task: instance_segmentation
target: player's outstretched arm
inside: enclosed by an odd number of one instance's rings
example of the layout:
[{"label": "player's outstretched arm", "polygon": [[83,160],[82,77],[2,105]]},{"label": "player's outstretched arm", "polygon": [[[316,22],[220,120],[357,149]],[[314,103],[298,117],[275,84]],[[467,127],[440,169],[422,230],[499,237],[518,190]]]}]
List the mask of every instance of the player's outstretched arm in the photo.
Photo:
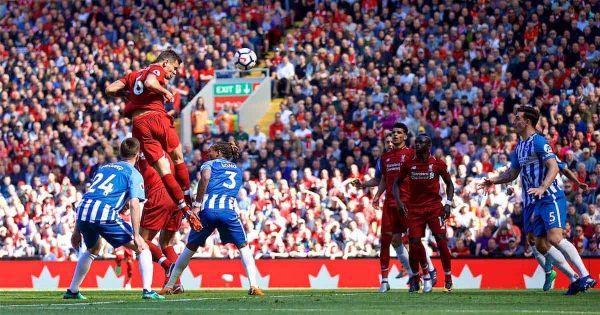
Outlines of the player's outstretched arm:
[{"label": "player's outstretched arm", "polygon": [[117,80],[110,84],[106,89],[106,95],[107,95],[111,97],[115,97],[119,96],[119,94],[124,92],[126,87],[125,83],[121,80]]},{"label": "player's outstretched arm", "polygon": [[209,181],[211,177],[212,172],[210,167],[206,167],[201,169],[201,178],[199,183],[197,189],[196,199],[193,205],[193,211],[197,213],[201,210],[202,202],[203,199],[206,192]]},{"label": "player's outstretched arm", "polygon": [[488,188],[494,185],[508,183],[513,181],[518,177],[520,172],[519,169],[510,167],[506,170],[496,177],[486,178],[478,185],[480,189],[484,188]]},{"label": "player's outstretched arm", "polygon": [[584,192],[587,192],[589,188],[589,186],[585,183],[580,182],[578,178],[575,173],[570,170],[571,169],[564,167],[565,168],[560,168],[559,166],[560,172],[560,173],[564,175],[570,180],[576,183],[580,189],[581,188]]}]

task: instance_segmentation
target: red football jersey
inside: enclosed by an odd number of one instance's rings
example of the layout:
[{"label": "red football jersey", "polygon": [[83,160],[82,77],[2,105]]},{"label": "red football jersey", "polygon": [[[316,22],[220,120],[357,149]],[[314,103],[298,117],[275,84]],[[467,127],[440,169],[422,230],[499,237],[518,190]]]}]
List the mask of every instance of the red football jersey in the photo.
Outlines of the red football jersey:
[{"label": "red football jersey", "polygon": [[409,181],[409,193],[410,197],[407,203],[410,211],[418,211],[421,209],[430,209],[442,206],[441,202],[439,178],[442,176],[449,176],[445,162],[432,156],[425,160],[420,160],[416,157],[406,161],[402,166],[399,177],[405,181]]},{"label": "red football jersey", "polygon": [[[414,157],[414,150],[407,147],[399,149],[394,149],[384,153],[380,159],[381,171],[385,177],[386,183],[386,193],[384,202],[394,207],[396,204],[393,194],[393,185],[400,173],[401,167],[404,163],[410,160]],[[401,201],[405,203],[408,201],[409,193],[409,183],[405,179],[400,185],[400,193]]]},{"label": "red football jersey", "polygon": [[147,77],[150,73],[154,74],[161,85],[166,86],[164,69],[159,65],[154,64],[146,68],[129,73],[119,80],[125,84],[127,90],[129,91],[128,102],[125,108],[124,113],[125,116],[130,118],[134,110],[149,110],[167,113],[164,107],[164,99],[162,94],[146,89],[144,83]]},{"label": "red football jersey", "polygon": [[[146,198],[148,198],[149,193],[164,186],[161,178],[159,174],[148,162],[141,154],[138,161],[137,166],[143,178],[144,182],[145,190],[146,194]],[[174,173],[174,167],[172,162],[168,155],[165,155],[169,161],[171,165],[171,172]]]}]

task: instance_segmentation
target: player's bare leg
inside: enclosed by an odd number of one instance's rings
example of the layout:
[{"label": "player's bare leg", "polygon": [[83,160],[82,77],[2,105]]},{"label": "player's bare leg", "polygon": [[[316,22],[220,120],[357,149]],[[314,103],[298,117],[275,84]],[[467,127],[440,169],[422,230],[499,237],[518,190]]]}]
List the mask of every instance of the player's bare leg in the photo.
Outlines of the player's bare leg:
[{"label": "player's bare leg", "polygon": [[399,260],[408,275],[410,279],[413,275],[412,269],[410,265],[408,251],[403,242],[402,238],[402,234],[399,233],[392,236],[392,246],[395,250],[397,255],[398,260]]},{"label": "player's bare leg", "polygon": [[94,247],[88,249],[80,255],[77,264],[71,283],[69,287],[62,297],[65,299],[79,299],[83,300],[88,299],[79,292],[79,288],[82,282],[89,271],[91,265],[93,261],[97,256],[99,252],[101,247],[101,242],[99,238],[97,242]]},{"label": "player's bare leg", "polygon": [[447,243],[446,234],[434,234],[434,237],[436,240],[440,254],[441,261],[445,276],[444,292],[451,292],[453,287],[451,272],[451,254],[448,247]]},{"label": "player's bare leg", "polygon": [[390,290],[388,279],[389,272],[390,252],[390,248],[392,241],[392,237],[393,237],[391,233],[382,233],[381,240],[380,257],[381,279],[381,283],[379,291],[380,293],[384,293]]},{"label": "player's bare leg", "polygon": [[172,173],[169,160],[164,156],[155,162],[152,166],[156,169],[159,174],[168,193],[178,206],[179,209],[183,212],[191,226],[194,230],[198,231],[202,229],[202,224],[197,214],[193,213],[190,207],[185,200],[185,197],[182,189]]}]

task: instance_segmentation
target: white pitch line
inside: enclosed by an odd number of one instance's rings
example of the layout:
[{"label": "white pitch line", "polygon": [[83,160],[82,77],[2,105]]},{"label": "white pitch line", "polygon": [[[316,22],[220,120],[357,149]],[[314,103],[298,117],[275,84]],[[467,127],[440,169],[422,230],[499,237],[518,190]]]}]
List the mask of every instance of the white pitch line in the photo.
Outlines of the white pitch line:
[{"label": "white pitch line", "polygon": [[[458,309],[448,309],[444,310],[431,310],[435,312],[446,313],[475,313],[479,314],[490,313],[501,313],[534,314],[600,314],[600,312],[588,311],[561,311],[539,310],[501,310],[479,309],[460,310]],[[275,312],[279,311],[292,312],[320,312],[337,311],[334,309],[313,309],[307,309],[279,308],[275,307],[271,308],[221,308],[185,307],[176,309],[182,311],[252,311],[264,311]],[[393,311],[393,309],[371,308],[363,309],[344,310],[344,312],[363,312],[367,310],[370,311]],[[136,307],[135,310],[148,311],[157,311],[156,307],[151,308],[149,307]],[[123,311],[123,308],[113,307],[105,307],[101,310],[114,310]],[[66,306],[71,306],[76,304],[66,304]],[[410,313],[413,310],[404,310]]]},{"label": "white pitch line", "polygon": [[[91,302],[69,303],[36,304],[22,304],[0,305],[0,309],[5,308],[39,307],[58,307],[81,306],[85,306],[109,304],[118,304],[135,302],[142,303],[146,301],[141,300],[125,300],[105,301]],[[187,302],[192,301],[215,300],[245,299],[254,298],[249,296],[239,296],[237,297],[208,297],[190,298],[168,299],[160,301],[160,303],[171,302]],[[305,294],[303,295],[267,295],[260,297],[261,299],[268,298],[275,298],[308,297],[315,296],[318,294]],[[336,293],[328,294],[328,296],[351,296],[365,294],[375,294],[370,292],[366,292],[362,293]]]}]

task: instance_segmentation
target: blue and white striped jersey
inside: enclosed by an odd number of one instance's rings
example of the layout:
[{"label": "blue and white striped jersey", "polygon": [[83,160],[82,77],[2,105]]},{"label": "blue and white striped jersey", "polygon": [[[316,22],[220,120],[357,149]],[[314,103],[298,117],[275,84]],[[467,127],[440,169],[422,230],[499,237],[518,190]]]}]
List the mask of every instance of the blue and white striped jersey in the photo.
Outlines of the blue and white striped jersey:
[{"label": "blue and white striped jersey", "polygon": [[376,160],[375,174],[375,178],[380,179],[382,175],[381,172],[381,158],[380,158]]},{"label": "blue and white striped jersey", "polygon": [[203,209],[228,209],[235,210],[237,207],[237,196],[242,184],[242,171],[238,168],[236,164],[221,158],[205,162],[201,167],[201,171],[207,169],[211,169],[211,176],[209,182],[203,201]]},{"label": "blue and white striped jersey", "polygon": [[77,219],[81,221],[92,222],[109,222],[117,219],[119,212],[128,201],[133,198],[137,198],[141,202],[145,201],[144,183],[141,175],[138,170],[128,163],[123,161],[107,164],[99,168],[88,191],[83,196],[83,198],[77,209]]},{"label": "blue and white striped jersey", "polygon": [[[531,188],[536,188],[541,186],[547,172],[547,168],[545,162],[549,159],[557,159],[546,139],[541,135],[536,133],[527,139],[519,141],[516,148],[511,154],[510,158],[512,169],[520,169],[520,174],[523,192],[523,196],[524,206],[527,206],[535,202],[535,198],[526,192]],[[544,196],[555,196],[562,191],[558,184],[556,177],[550,186],[546,191]]]}]

